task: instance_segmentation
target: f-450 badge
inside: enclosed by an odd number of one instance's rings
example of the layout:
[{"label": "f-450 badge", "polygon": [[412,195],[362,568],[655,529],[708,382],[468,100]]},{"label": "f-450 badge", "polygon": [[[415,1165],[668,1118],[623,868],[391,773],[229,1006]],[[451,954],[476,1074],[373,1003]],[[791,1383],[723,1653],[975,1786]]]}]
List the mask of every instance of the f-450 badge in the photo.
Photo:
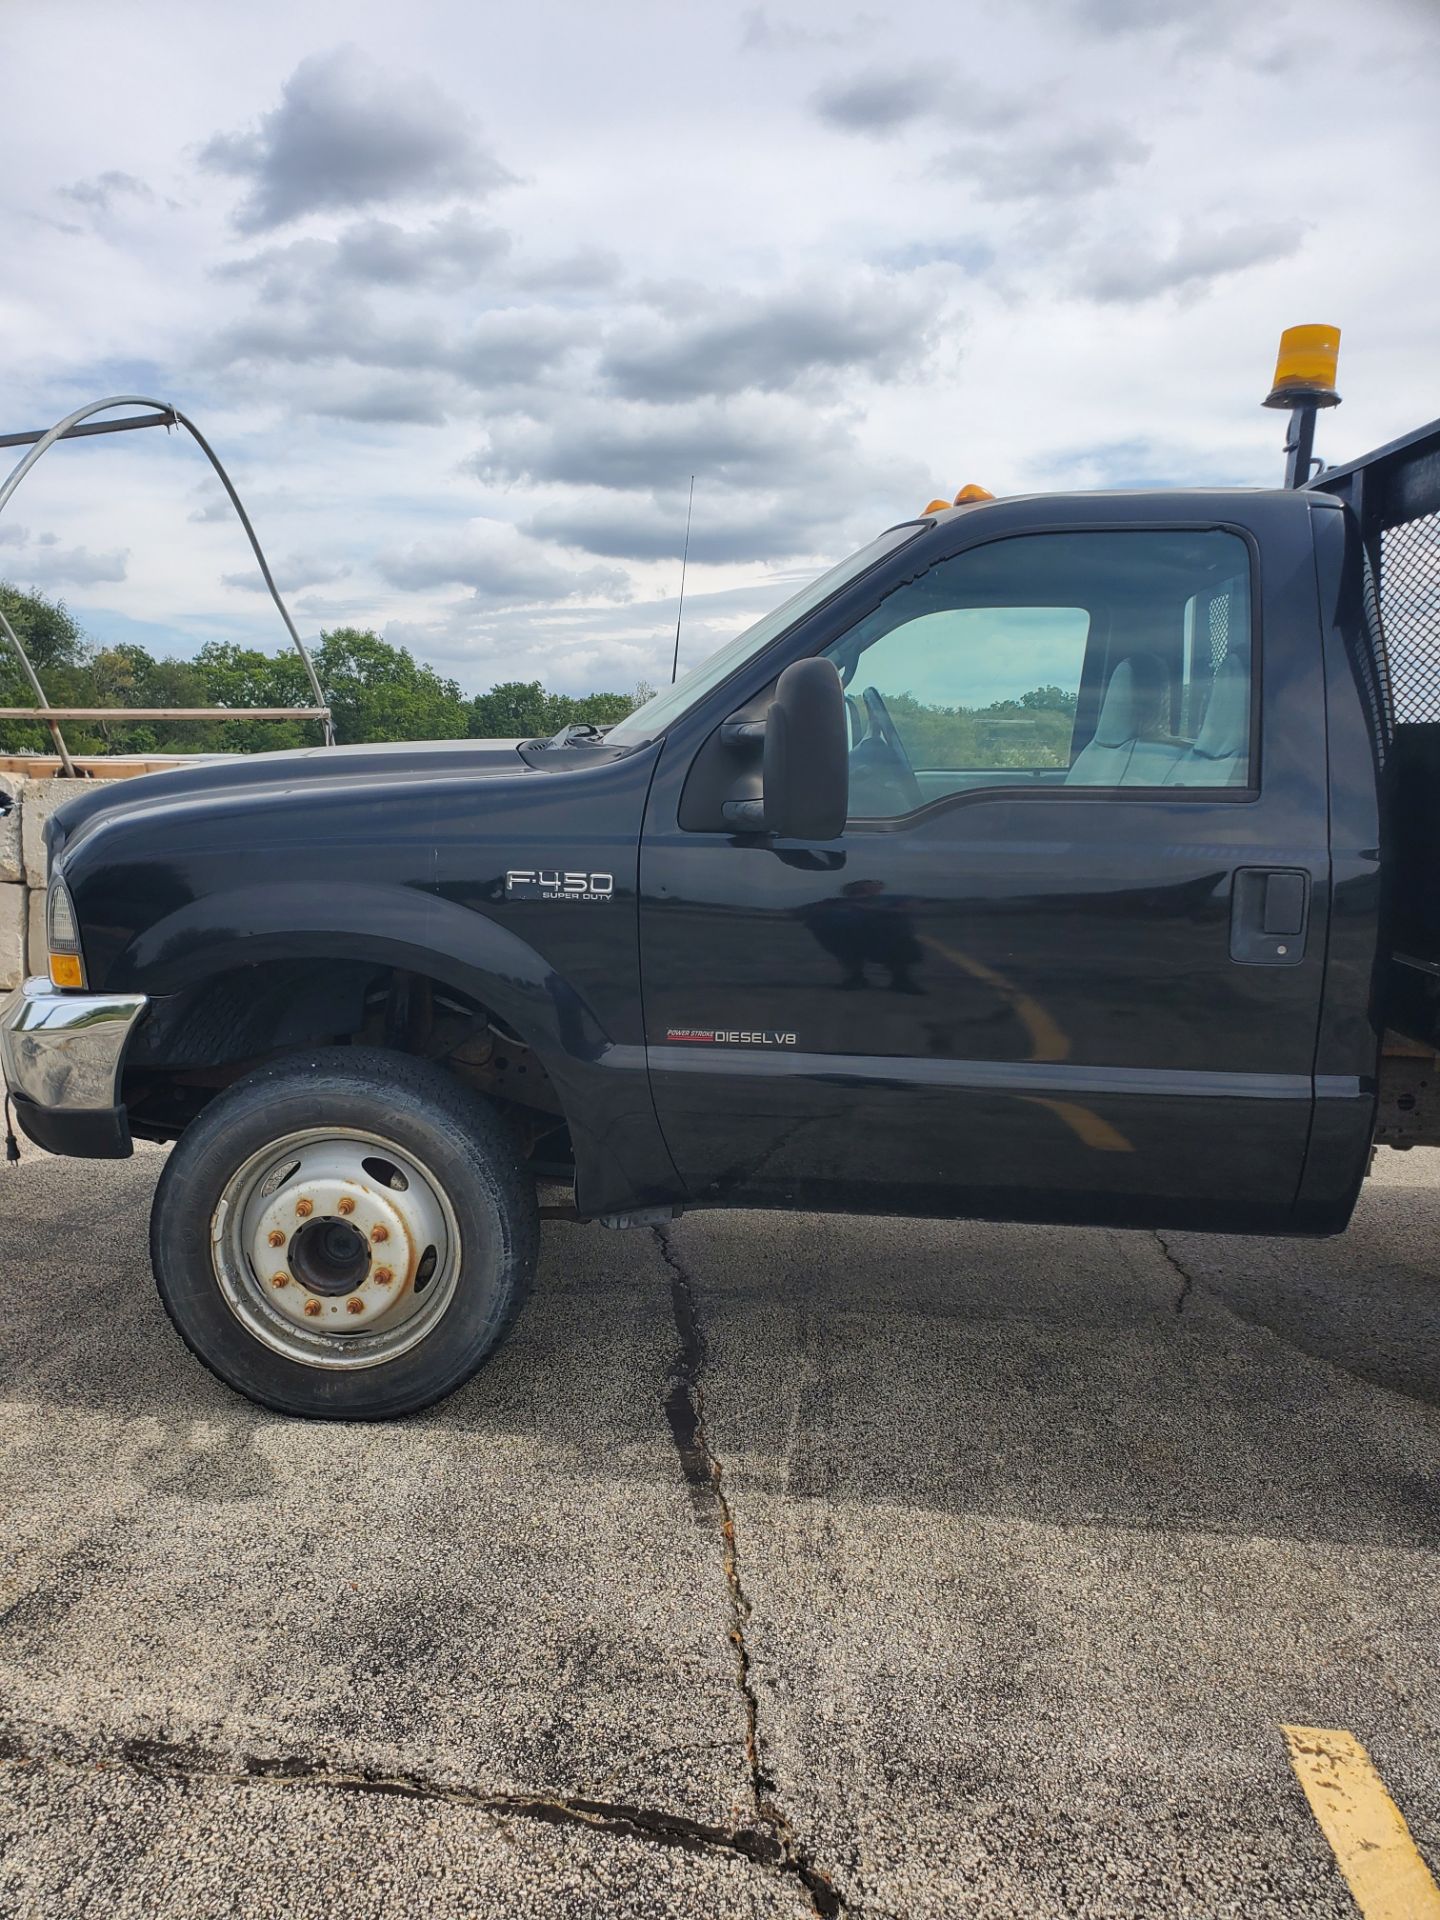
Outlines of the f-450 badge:
[{"label": "f-450 badge", "polygon": [[561,870],[508,870],[505,876],[505,893],[507,898],[558,900],[581,902],[607,902],[614,898],[614,876],[608,873]]}]

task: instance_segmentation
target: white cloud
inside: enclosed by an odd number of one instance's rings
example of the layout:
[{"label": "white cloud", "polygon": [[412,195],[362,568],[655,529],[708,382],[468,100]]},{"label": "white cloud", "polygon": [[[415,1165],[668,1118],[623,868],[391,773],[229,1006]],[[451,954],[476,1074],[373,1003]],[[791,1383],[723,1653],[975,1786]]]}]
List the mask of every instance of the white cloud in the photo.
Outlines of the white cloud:
[{"label": "white cloud", "polygon": [[[819,0],[628,14],[548,0],[498,13],[449,0],[401,11],[375,0],[253,0],[238,10],[79,1],[12,10],[6,52],[14,73],[69,70],[77,44],[106,92],[13,88],[0,248],[26,268],[0,285],[10,427],[34,426],[117,387],[173,394],[216,441],[310,621],[339,618],[413,636],[473,687],[516,668],[573,688],[667,668],[687,489],[697,476],[685,643],[699,652],[786,589],[776,572],[815,565],[970,478],[1001,491],[1135,479],[1270,480],[1279,470],[1279,425],[1257,409],[1280,327],[1307,318],[1343,324],[1342,410],[1324,421],[1322,452],[1347,457],[1437,411],[1430,324],[1440,247],[1428,204],[1434,101],[1435,10],[1412,0],[1376,0],[1359,35],[1341,1],[1031,0],[977,14],[946,0],[914,0],[904,20]],[[42,462],[16,505],[39,534],[0,545],[0,574],[84,596],[92,630],[283,641],[263,595],[224,584],[254,577],[242,535],[179,438],[154,433],[87,442]],[[133,111],[163,38],[165,111]],[[1324,180],[1316,185],[1313,128],[1324,128]]]},{"label": "white cloud", "polygon": [[472,589],[478,601],[532,603],[600,596],[613,600],[625,598],[629,587],[624,573],[612,568],[566,564],[544,545],[505,521],[476,519],[432,538],[382,552],[376,561],[382,576],[394,586],[414,590],[462,584]]},{"label": "white cloud", "polygon": [[520,482],[590,485],[624,491],[678,490],[695,474],[713,488],[764,491],[780,486],[810,485],[833,464],[855,456],[858,450],[846,423],[791,400],[746,395],[733,402],[704,398],[669,404],[581,398],[553,409],[548,418],[517,412],[493,421],[472,466],[481,478],[504,484]]},{"label": "white cloud", "polygon": [[1128,304],[1141,302],[1167,293],[1189,293],[1256,266],[1274,264],[1290,259],[1302,244],[1306,226],[1297,218],[1213,228],[1190,227],[1169,243],[1150,243],[1133,233],[1104,240],[1080,256],[1073,281],[1077,291],[1101,303]]},{"label": "white cloud", "polygon": [[83,546],[65,546],[53,531],[32,534],[28,528],[12,523],[0,523],[0,577],[21,588],[57,589],[124,582],[128,555],[125,551],[95,552]]},{"label": "white cloud", "polygon": [[[295,593],[311,587],[332,585],[349,577],[352,570],[348,565],[318,556],[292,553],[270,561],[272,572],[282,593]],[[222,579],[225,585],[247,592],[268,593],[268,589],[257,565],[247,571],[223,574]]]},{"label": "white cloud", "polygon": [[1095,195],[1147,158],[1151,149],[1128,126],[1115,123],[1079,128],[1029,139],[975,141],[950,148],[935,164],[943,175],[972,183],[981,199],[996,202],[1041,202],[1052,206]]},{"label": "white cloud", "polygon": [[59,190],[63,196],[93,213],[107,214],[121,201],[129,199],[151,204],[157,199],[151,188],[136,176],[123,170],[111,168],[92,178],[76,182]]},{"label": "white cloud", "polygon": [[793,284],[754,299],[733,298],[670,323],[658,315],[637,324],[627,336],[611,341],[600,361],[600,374],[626,398],[682,402],[741,392],[783,392],[819,378],[831,379],[861,371],[881,380],[897,377],[920,358],[928,323],[923,292],[898,276],[869,274],[845,286],[832,281]]},{"label": "white cloud", "polygon": [[318,211],[350,210],[431,193],[479,195],[505,183],[510,177],[477,136],[469,117],[452,96],[426,76],[385,69],[351,45],[304,58],[283,85],[280,103],[246,131],[215,134],[201,149],[201,165],[247,182],[249,191],[235,214],[238,227],[247,232],[265,231]]}]

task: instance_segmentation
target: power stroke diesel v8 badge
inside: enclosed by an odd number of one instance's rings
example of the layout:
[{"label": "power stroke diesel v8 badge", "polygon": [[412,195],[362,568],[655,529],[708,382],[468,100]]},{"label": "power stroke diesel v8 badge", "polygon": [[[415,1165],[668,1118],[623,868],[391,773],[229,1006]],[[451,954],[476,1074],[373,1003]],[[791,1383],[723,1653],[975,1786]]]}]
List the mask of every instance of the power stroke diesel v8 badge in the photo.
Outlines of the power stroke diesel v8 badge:
[{"label": "power stroke diesel v8 badge", "polygon": [[667,1043],[777,1047],[797,1045],[797,1037],[794,1033],[764,1030],[725,1030],[715,1029],[669,1028],[666,1034]]},{"label": "power stroke diesel v8 badge", "polygon": [[505,893],[507,898],[521,898],[597,902],[610,901],[614,895],[614,879],[613,874],[562,870],[508,870],[505,876]]}]

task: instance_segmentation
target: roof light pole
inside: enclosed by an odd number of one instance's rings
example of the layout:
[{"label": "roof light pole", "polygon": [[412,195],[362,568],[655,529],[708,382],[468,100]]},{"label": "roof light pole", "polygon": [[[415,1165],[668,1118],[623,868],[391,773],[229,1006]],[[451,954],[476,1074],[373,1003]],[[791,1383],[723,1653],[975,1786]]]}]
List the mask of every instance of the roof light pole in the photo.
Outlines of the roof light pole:
[{"label": "roof light pole", "polygon": [[1291,415],[1285,443],[1286,462],[1285,487],[1290,490],[1306,486],[1311,476],[1317,410],[1341,404],[1336,388],[1340,329],[1325,325],[1302,325],[1286,329],[1282,334],[1272,389],[1263,403],[1267,408],[1288,409]]}]

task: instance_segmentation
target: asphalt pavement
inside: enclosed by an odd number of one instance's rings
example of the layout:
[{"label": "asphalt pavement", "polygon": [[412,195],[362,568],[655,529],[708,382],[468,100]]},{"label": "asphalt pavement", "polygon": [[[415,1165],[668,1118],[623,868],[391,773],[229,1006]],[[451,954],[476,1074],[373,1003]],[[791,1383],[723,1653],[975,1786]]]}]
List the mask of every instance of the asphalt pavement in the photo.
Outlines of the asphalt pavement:
[{"label": "asphalt pavement", "polygon": [[0,1916],[372,1920],[428,1915],[1116,1917],[1353,1916],[1358,1909],[1287,1759],[1283,1725],[1346,1729],[1365,1744],[1429,1866],[1440,1866],[1440,1160],[1386,1153],[1349,1235],[1328,1243],[703,1213],[656,1233],[549,1225],[539,1287],[510,1344],[445,1406],[401,1426],[311,1426],[265,1414],[232,1396],[181,1349],[154,1296],[144,1243],[158,1151],[115,1166],[27,1157],[0,1175]]}]

